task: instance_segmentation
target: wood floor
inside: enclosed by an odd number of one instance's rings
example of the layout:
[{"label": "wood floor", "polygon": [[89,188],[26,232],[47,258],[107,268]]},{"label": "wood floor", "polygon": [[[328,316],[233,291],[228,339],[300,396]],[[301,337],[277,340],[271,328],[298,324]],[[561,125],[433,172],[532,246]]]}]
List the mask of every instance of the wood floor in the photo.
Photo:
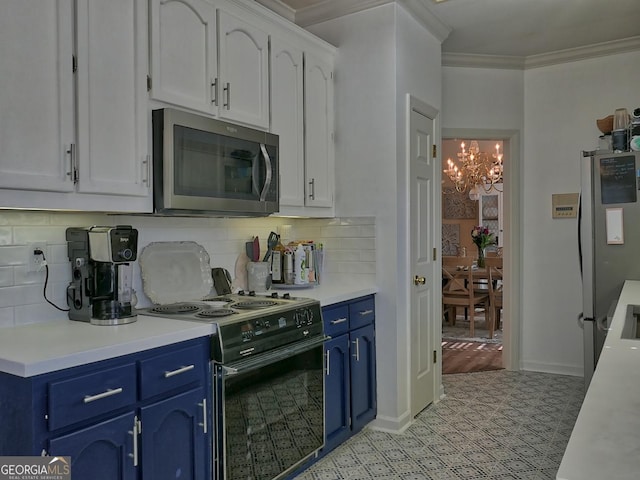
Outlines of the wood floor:
[{"label": "wood floor", "polygon": [[467,373],[502,369],[502,344],[496,344],[480,342],[456,341],[448,341],[444,340],[442,343],[442,374]]}]

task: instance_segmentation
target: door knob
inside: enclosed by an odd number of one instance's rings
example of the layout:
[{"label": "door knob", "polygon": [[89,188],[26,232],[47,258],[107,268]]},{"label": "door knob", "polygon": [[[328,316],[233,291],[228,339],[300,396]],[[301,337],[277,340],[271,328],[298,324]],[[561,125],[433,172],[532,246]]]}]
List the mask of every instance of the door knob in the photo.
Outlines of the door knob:
[{"label": "door knob", "polygon": [[426,278],[421,276],[415,275],[414,278],[414,285],[425,285],[426,281]]}]

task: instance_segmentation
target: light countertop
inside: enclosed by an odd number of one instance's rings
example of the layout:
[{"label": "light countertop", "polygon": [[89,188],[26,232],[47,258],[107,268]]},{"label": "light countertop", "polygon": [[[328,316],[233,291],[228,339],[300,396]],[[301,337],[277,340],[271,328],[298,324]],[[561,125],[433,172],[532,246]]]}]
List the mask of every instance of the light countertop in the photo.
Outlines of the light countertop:
[{"label": "light countertop", "polygon": [[[133,353],[213,334],[216,330],[213,324],[177,320],[139,315],[137,321],[128,325],[112,326],[97,326],[82,322],[70,321],[62,314],[59,320],[0,329],[0,371],[23,377],[28,377]],[[353,275],[355,276],[335,277],[323,284],[310,288],[302,289],[278,290],[279,294],[289,292],[292,296],[316,298],[321,304],[325,306],[378,292],[374,282],[374,277],[369,275]]]},{"label": "light countertop", "polygon": [[621,339],[628,304],[640,304],[640,281],[626,281],[622,290],[602,352],[571,436],[556,478],[560,480],[600,480],[604,479],[633,480],[640,478],[640,340]]}]

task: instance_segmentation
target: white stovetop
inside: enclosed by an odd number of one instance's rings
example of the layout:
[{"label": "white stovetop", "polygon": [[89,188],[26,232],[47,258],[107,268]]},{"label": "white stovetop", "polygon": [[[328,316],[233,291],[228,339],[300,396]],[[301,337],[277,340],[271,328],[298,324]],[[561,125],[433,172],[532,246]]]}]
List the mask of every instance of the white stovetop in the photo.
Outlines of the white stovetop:
[{"label": "white stovetop", "polygon": [[[68,320],[62,313],[59,320],[0,329],[0,371],[23,377],[28,377],[89,363],[213,334],[216,330],[214,324],[186,321],[139,315],[136,322],[127,325],[113,326],[95,326],[87,323]],[[332,304],[377,292],[373,276],[365,275],[332,278],[331,282],[308,289],[279,290],[280,294],[288,292],[293,296],[317,298],[323,306]]]},{"label": "white stovetop", "polygon": [[640,281],[627,281],[624,286],[595,372],[587,392],[556,478],[560,480],[601,480],[606,479],[627,480],[637,480],[640,476],[640,340],[620,339],[628,304],[640,304]]}]

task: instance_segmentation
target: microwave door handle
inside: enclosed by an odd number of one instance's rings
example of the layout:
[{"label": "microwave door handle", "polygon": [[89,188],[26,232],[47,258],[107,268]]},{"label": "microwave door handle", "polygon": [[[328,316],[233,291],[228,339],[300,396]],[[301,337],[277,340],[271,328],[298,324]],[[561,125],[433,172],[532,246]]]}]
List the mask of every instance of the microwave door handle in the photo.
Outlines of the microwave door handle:
[{"label": "microwave door handle", "polygon": [[258,153],[253,157],[252,162],[252,185],[253,191],[256,195],[260,195],[261,191],[260,193],[259,184],[258,186],[257,181],[259,174],[259,163],[258,158],[260,154]]},{"label": "microwave door handle", "polygon": [[260,143],[260,146],[265,162],[266,177],[264,186],[260,196],[260,201],[266,201],[266,197],[272,181],[272,167],[271,160],[266,148],[265,144]]}]

